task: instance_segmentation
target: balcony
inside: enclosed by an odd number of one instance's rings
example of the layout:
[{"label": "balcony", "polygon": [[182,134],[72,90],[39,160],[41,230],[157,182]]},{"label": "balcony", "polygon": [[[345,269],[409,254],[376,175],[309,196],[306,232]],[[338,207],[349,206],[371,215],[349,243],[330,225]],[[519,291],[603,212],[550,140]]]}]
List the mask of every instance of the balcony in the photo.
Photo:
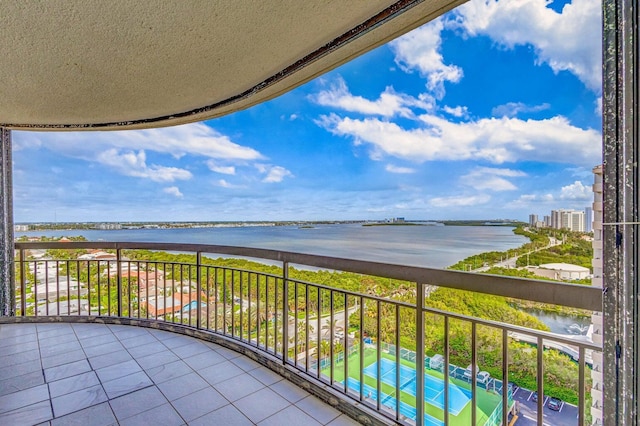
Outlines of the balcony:
[{"label": "balcony", "polygon": [[162,425],[263,424],[305,424],[348,425],[357,423],[267,368],[235,351],[191,337],[151,328],[73,322],[69,323],[0,324],[0,351],[2,362],[0,385],[0,414],[3,424],[17,425],[38,424],[50,421],[52,425],[84,424],[125,425],[154,424]]},{"label": "balcony", "polygon": [[[503,381],[515,367],[512,343],[520,341],[535,360],[535,383],[539,394],[544,394],[546,352],[563,353],[576,361],[577,424],[585,423],[588,365],[601,346],[555,334],[426,307],[426,289],[432,285],[599,311],[602,291],[592,287],[360,261],[268,250],[202,245],[104,242],[100,243],[16,243],[16,317],[0,318],[0,333],[7,361],[16,350],[30,354],[23,367],[5,369],[17,387],[0,399],[0,409],[8,416],[32,415],[55,424],[65,416],[104,416],[106,425],[115,420],[125,425],[137,415],[171,417],[179,424],[209,424],[220,416],[233,416],[257,424],[315,424],[308,416],[323,424],[348,424],[354,419],[372,424],[459,424],[491,425],[508,424],[516,410],[511,387],[504,393]],[[297,266],[396,280],[411,298],[384,297],[336,288],[331,282],[313,283],[300,279]],[[212,262],[214,255],[240,256],[278,264],[269,273]],[[140,250],[191,253],[193,261],[176,263],[134,256]],[[453,331],[467,328],[465,363],[454,364]],[[79,250],[98,249],[113,251],[116,260],[77,259]],[[28,257],[33,250],[53,249],[69,255],[37,260]],[[503,360],[491,375],[483,370],[486,352]],[[540,425],[547,414],[541,397],[534,412]],[[34,383],[13,378],[21,372],[34,375]],[[28,370],[35,365],[43,365],[44,377]],[[202,407],[200,393],[216,395]],[[443,340],[434,342],[432,333],[441,333]]]}]

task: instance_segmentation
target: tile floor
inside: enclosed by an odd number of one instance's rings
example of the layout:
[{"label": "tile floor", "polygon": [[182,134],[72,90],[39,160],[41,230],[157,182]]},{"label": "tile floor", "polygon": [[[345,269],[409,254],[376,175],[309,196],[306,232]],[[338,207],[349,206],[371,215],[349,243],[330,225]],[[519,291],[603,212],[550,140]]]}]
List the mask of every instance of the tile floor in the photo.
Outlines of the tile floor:
[{"label": "tile floor", "polygon": [[356,425],[354,421],[276,374],[248,358],[220,346],[182,335],[134,326],[56,323],[52,324],[0,324],[0,425],[94,425],[232,425]]}]

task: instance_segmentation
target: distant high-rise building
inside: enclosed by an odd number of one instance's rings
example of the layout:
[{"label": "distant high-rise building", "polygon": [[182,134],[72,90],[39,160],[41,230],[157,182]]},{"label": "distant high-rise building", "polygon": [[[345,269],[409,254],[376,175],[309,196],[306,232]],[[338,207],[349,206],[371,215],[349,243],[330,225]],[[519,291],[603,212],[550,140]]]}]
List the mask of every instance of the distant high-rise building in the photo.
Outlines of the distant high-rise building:
[{"label": "distant high-rise building", "polygon": [[529,217],[529,225],[535,228],[538,221],[538,215],[534,214],[530,214]]},{"label": "distant high-rise building", "polygon": [[551,227],[551,217],[549,215],[545,215],[543,219],[544,225],[546,227]]},{"label": "distant high-rise building", "polygon": [[584,229],[585,232],[592,232],[593,228],[593,211],[592,207],[586,207],[585,209],[584,216],[585,220]]},{"label": "distant high-rise building", "polygon": [[577,232],[585,232],[585,218],[584,220],[585,213],[581,211],[569,210],[562,209],[560,210],[551,210],[551,227],[557,229],[566,229]]},{"label": "distant high-rise building", "polygon": [[567,213],[570,219],[569,230],[576,232],[585,232],[585,213],[582,211],[572,211]]},{"label": "distant high-rise building", "polygon": [[552,210],[551,213],[551,227],[556,229],[560,229],[562,228],[561,215],[562,210]]}]

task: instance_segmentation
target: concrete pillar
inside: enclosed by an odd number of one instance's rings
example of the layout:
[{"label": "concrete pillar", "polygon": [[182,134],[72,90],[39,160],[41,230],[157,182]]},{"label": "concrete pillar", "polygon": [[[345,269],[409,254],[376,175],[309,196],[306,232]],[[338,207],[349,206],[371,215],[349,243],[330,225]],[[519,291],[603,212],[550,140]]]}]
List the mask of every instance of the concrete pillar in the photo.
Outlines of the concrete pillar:
[{"label": "concrete pillar", "polygon": [[603,249],[604,375],[603,391],[604,399],[604,425],[639,425],[638,406],[640,398],[640,361],[639,304],[640,290],[638,283],[639,244],[640,174],[638,169],[639,153],[638,79],[639,41],[638,33],[639,7],[637,0],[614,0],[603,2],[603,137],[604,141],[603,210]]},{"label": "concrete pillar", "polygon": [[12,160],[11,131],[5,128],[0,128],[0,247],[0,316],[11,316],[15,315],[15,292],[14,269],[14,236],[12,182]]}]

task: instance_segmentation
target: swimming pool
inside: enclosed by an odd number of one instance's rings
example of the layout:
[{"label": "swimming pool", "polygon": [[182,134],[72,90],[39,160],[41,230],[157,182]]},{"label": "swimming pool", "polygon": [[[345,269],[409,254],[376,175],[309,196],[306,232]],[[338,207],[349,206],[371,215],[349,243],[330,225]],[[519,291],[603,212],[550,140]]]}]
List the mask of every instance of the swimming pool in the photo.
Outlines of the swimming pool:
[{"label": "swimming pool", "polygon": [[[426,402],[442,410],[444,409],[444,380],[425,373],[424,380],[424,393]],[[457,415],[464,409],[471,399],[471,391],[461,388],[452,383],[449,383],[449,413]],[[400,363],[400,390],[416,397],[417,386],[416,370]],[[380,367],[381,381],[396,388],[396,365],[393,361],[383,358],[380,362]],[[365,374],[375,379],[378,373],[378,368],[377,361],[363,369]]]}]

